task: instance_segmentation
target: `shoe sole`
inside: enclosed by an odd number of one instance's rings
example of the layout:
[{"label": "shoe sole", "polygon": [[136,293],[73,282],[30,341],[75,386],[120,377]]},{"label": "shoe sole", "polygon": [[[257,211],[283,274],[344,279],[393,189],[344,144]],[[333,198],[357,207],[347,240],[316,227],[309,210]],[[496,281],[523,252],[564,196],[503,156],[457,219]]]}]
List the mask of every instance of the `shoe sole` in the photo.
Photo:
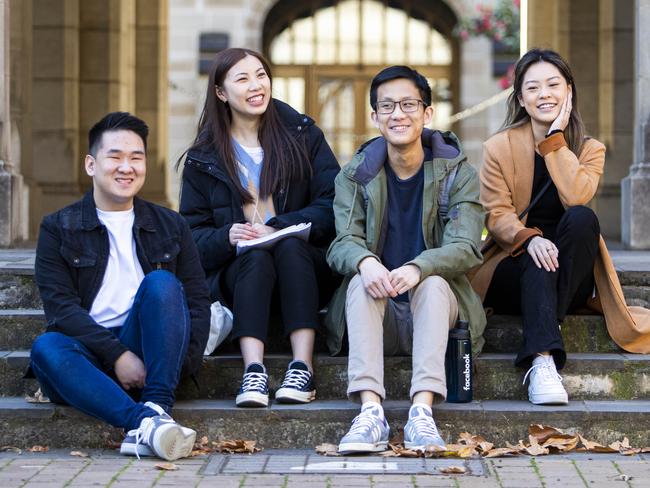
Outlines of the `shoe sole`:
[{"label": "shoe sole", "polygon": [[538,395],[529,395],[529,400],[532,404],[541,405],[568,405],[568,395],[556,394],[540,394]]},{"label": "shoe sole", "polygon": [[434,444],[428,444],[424,445],[420,444],[416,444],[412,442],[408,441],[405,441],[404,445],[406,449],[413,450],[415,450],[426,451],[427,447],[432,446],[446,448],[446,445]]},{"label": "shoe sole", "polygon": [[275,398],[278,402],[285,403],[308,403],[314,400],[316,396],[316,390],[314,390],[307,392],[300,391],[292,388],[281,388],[275,393]]},{"label": "shoe sole", "polygon": [[236,405],[239,407],[268,407],[269,400],[268,395],[263,394],[258,392],[245,392],[240,394],[236,398]]},{"label": "shoe sole", "polygon": [[159,457],[168,461],[173,461],[182,458],[187,457],[191,454],[196,438],[196,432],[188,428],[184,428],[177,424],[172,424],[160,427],[156,430],[151,447],[154,453]]},{"label": "shoe sole", "polygon": [[120,454],[130,456],[151,457],[155,457],[156,455],[149,447],[143,444],[139,444],[136,449],[135,444],[122,444],[120,447]]},{"label": "shoe sole", "polygon": [[342,454],[362,453],[367,452],[379,452],[387,450],[388,446],[388,441],[383,441],[376,443],[351,443],[339,444],[338,448],[338,452]]}]

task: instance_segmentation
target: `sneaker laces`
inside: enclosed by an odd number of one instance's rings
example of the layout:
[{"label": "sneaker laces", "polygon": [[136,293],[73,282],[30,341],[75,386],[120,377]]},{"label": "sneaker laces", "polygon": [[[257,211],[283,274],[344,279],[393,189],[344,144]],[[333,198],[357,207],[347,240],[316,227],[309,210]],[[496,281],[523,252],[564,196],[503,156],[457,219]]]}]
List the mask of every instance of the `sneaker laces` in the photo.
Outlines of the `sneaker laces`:
[{"label": "sneaker laces", "polygon": [[544,362],[532,365],[527,372],[524,377],[522,384],[526,384],[525,383],[528,377],[533,371],[537,371],[537,373],[541,375],[544,380],[557,380],[562,382],[563,378],[557,371],[555,367],[554,363],[550,363],[546,359]]},{"label": "sneaker laces", "polygon": [[377,416],[370,413],[362,412],[354,418],[349,432],[348,434],[356,434],[363,433],[368,430],[372,430],[375,425],[377,421],[381,422],[381,419]]},{"label": "sneaker laces", "polygon": [[289,387],[290,388],[294,388],[300,390],[310,381],[312,374],[308,371],[296,369],[290,369],[286,372],[282,385],[281,383],[281,388]]},{"label": "sneaker laces", "polygon": [[[135,451],[137,459],[140,460],[138,449],[138,446],[149,437],[150,432],[155,423],[153,417],[145,417],[141,422],[139,428],[130,430],[127,434],[127,436],[135,436]],[[146,402],[144,405],[155,411],[162,420],[166,422],[174,422],[172,418],[164,411],[164,409],[155,403],[151,402]]]},{"label": "sneaker laces", "polygon": [[440,437],[437,427],[432,417],[425,415],[418,415],[413,417],[409,418],[409,420],[413,425],[415,430],[421,435],[433,437]]},{"label": "sneaker laces", "polygon": [[135,453],[138,460],[140,460],[140,458],[138,450],[138,446],[147,438],[154,423],[153,417],[145,417],[141,422],[139,427],[128,432],[127,435],[135,437]]},{"label": "sneaker laces", "polygon": [[248,372],[244,374],[243,379],[242,385],[241,387],[242,391],[255,390],[261,391],[265,390],[267,382],[268,375],[266,373]]}]

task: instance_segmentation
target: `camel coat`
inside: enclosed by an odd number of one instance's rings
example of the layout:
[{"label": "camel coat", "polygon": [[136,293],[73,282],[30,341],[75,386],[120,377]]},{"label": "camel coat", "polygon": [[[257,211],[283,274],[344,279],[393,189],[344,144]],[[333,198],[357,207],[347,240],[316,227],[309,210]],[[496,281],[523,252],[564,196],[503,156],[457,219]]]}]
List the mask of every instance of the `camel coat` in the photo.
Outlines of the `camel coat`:
[{"label": "camel coat", "polygon": [[[526,251],[523,246],[527,239],[535,235],[541,235],[541,230],[525,228],[526,217],[520,221],[517,216],[525,210],[531,200],[534,171],[534,153],[535,147],[531,124],[527,124],[498,133],[484,143],[484,161],[480,173],[481,201],[486,211],[486,226],[491,238],[497,242],[484,254],[484,263],[470,274],[472,286],[481,298],[485,298],[492,276],[499,262],[509,255],[514,256]],[[626,351],[638,353],[650,353],[650,310],[641,307],[627,306],[614,266],[602,236],[599,243],[599,254],[594,265],[594,276],[596,287],[596,298],[588,305],[604,314],[609,334],[616,343]],[[568,149],[562,133],[555,133],[540,143],[538,149],[545,161],[550,175],[557,188],[560,199],[565,207],[588,204],[597,190],[599,179],[603,172],[606,146],[594,139],[586,139],[579,157]]]}]

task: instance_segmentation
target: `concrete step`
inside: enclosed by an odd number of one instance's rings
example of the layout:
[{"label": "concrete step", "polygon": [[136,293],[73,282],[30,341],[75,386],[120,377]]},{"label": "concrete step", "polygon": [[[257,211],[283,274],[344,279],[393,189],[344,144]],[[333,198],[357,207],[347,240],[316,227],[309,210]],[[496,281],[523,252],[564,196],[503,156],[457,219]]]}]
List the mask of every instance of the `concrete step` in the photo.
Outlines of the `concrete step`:
[{"label": "concrete step", "polygon": [[[448,443],[454,442],[462,431],[479,434],[502,446],[506,441],[515,443],[520,439],[526,439],[528,425],[540,423],[579,432],[587,438],[605,444],[627,436],[633,446],[650,446],[650,401],[573,401],[562,407],[536,406],[524,401],[489,400],[462,404],[441,404],[434,407],[434,417],[442,435]],[[348,429],[351,421],[358,412],[358,406],[347,401],[318,401],[308,405],[272,405],[265,409],[237,409],[231,401],[213,400],[178,401],[173,414],[177,421],[197,430],[199,436],[207,435],[211,440],[226,439],[254,439],[264,448],[312,448],[323,442],[337,443]],[[80,449],[105,447],[107,439],[120,440],[120,431],[68,407],[46,404],[28,404],[22,398],[0,398],[0,421],[3,445],[23,448],[38,444],[56,448]],[[394,435],[403,426],[407,417],[409,404],[403,401],[388,401],[383,405]]]},{"label": "concrete step", "polygon": [[[607,332],[604,320],[601,316],[583,315],[573,315],[567,317],[562,326],[562,332],[566,350],[570,352],[620,352],[618,346],[612,341]],[[30,349],[35,338],[45,330],[45,317],[41,309],[10,309],[0,311],[0,350],[17,350]],[[521,318],[517,316],[506,316],[496,315],[488,318],[488,325],[484,335],[486,342],[484,352],[507,353],[517,352],[522,340]],[[272,353],[281,353],[289,350],[289,342],[280,337],[272,337],[266,349]],[[234,344],[223,344],[218,352],[237,353],[238,349]],[[327,354],[324,338],[320,341],[317,336],[316,352]]]},{"label": "concrete step", "polygon": [[[616,354],[593,354],[571,353],[563,371],[564,383],[571,399],[580,400],[615,400],[650,399],[650,355]],[[475,364],[474,398],[481,400],[527,400],[527,389],[522,383],[524,371],[513,367],[514,354],[487,354],[480,355]],[[242,360],[238,354],[206,357],[199,379],[200,389],[190,380],[182,381],[177,394],[178,399],[221,399],[233,401],[240,384],[243,371]],[[316,379],[317,397],[322,400],[346,399],[347,377],[347,357],[333,357],[316,355],[314,365]],[[0,352],[0,373],[3,379],[0,385],[0,396],[15,396],[33,394],[38,386],[35,380],[23,379],[23,374],[29,363],[29,351]],[[385,382],[388,399],[408,399],[411,374],[411,357],[391,357],[385,359]],[[290,357],[286,355],[269,355],[265,361],[270,377],[271,392],[277,389],[282,381]]]},{"label": "concrete step", "polygon": [[[34,280],[33,267],[5,267],[0,267],[0,309],[38,309],[43,307]],[[617,271],[625,295],[631,305],[636,305],[650,307],[650,271],[636,271],[625,267]]]}]

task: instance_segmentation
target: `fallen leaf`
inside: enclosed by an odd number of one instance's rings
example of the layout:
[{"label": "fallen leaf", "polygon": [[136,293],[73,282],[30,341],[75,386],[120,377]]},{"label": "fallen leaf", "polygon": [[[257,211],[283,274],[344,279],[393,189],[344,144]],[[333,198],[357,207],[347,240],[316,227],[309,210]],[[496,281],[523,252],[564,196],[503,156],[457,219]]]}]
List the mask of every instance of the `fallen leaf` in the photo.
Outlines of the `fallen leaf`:
[{"label": "fallen leaf", "polygon": [[641,448],[641,453],[650,453],[650,447],[643,447],[645,448]]},{"label": "fallen leaf", "polygon": [[467,471],[465,467],[459,466],[449,466],[447,467],[441,468],[439,469],[440,473],[447,474],[463,474]]},{"label": "fallen leaf", "polygon": [[461,458],[469,458],[479,454],[473,446],[466,446],[457,451],[457,455]]},{"label": "fallen leaf", "polygon": [[590,441],[581,436],[579,436],[581,443],[587,451],[597,453],[614,453],[618,451],[610,447],[604,446],[596,442]]},{"label": "fallen leaf", "polygon": [[624,456],[628,456],[638,454],[642,451],[641,450],[640,448],[632,448],[628,449],[622,450],[619,452]]},{"label": "fallen leaf", "polygon": [[630,449],[631,447],[629,443],[629,439],[626,437],[624,437],[623,441],[616,441],[610,444],[609,445],[610,448],[619,451]]},{"label": "fallen leaf", "polygon": [[534,437],[540,445],[545,442],[548,438],[553,437],[558,437],[566,434],[562,431],[554,427],[538,424],[531,424],[528,429],[529,437]]},{"label": "fallen leaf", "polygon": [[19,448],[14,446],[1,446],[0,448],[0,452],[13,452],[17,454],[21,454],[22,452],[23,451]]},{"label": "fallen leaf", "polygon": [[29,395],[25,396],[25,400],[30,403],[48,403],[50,402],[49,398],[45,396],[42,392],[40,388],[34,393],[33,397]]},{"label": "fallen leaf", "polygon": [[509,455],[519,455],[520,451],[515,448],[495,448],[488,451],[483,456],[487,458],[499,457]]},{"label": "fallen leaf", "polygon": [[549,449],[539,444],[538,440],[532,433],[529,437],[530,445],[523,448],[528,454],[532,456],[536,456],[545,455],[549,453]]},{"label": "fallen leaf", "polygon": [[546,439],[542,445],[542,446],[547,448],[554,449],[561,452],[568,452],[574,450],[577,446],[580,439],[578,435],[563,434],[558,436],[553,436]]},{"label": "fallen leaf", "polygon": [[172,471],[174,471],[179,469],[177,465],[172,463],[157,463],[159,464],[155,464],[155,468],[159,470]]},{"label": "fallen leaf", "polygon": [[35,445],[30,448],[27,449],[28,452],[33,452],[31,453],[40,452],[45,452],[49,451],[49,447],[47,446]]},{"label": "fallen leaf", "polygon": [[321,455],[326,456],[341,456],[338,452],[338,447],[334,444],[324,443],[315,447],[316,452]]},{"label": "fallen leaf", "polygon": [[207,446],[209,442],[209,440],[207,436],[203,436],[203,438],[202,436],[199,442],[198,441],[199,446]]},{"label": "fallen leaf", "polygon": [[82,457],[80,458],[85,458],[89,457],[89,454],[86,453],[81,451],[71,451],[70,454],[71,456]]},{"label": "fallen leaf", "polygon": [[253,453],[261,451],[262,449],[256,446],[256,441],[248,440],[225,440],[223,441],[213,441],[212,443],[214,451],[221,453]]}]

